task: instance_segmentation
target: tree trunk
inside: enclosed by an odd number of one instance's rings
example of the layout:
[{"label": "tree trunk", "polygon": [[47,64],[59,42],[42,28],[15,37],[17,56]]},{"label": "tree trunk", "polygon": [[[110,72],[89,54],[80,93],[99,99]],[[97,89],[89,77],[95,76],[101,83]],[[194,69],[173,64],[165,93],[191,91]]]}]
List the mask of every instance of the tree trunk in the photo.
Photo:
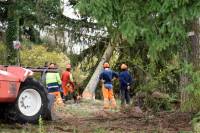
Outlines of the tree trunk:
[{"label": "tree trunk", "polygon": [[[192,31],[187,35],[189,35],[189,39],[191,50],[191,52],[188,51],[188,48],[183,48],[182,57],[183,59],[189,61],[187,62],[192,63],[195,70],[199,70],[200,68],[200,42],[199,40],[200,36],[199,32],[200,26],[200,21],[198,20],[199,21],[194,21],[191,25],[191,27]],[[182,74],[180,78],[181,95],[181,106],[182,110],[184,108],[184,104],[187,102],[190,97],[190,95],[184,89],[187,85],[189,82],[189,80],[187,76],[188,75]],[[193,111],[195,110],[191,107],[189,107],[187,111]]]},{"label": "tree trunk", "polygon": [[7,51],[7,55],[8,53],[7,58],[8,64],[12,64],[13,65],[17,63],[17,52],[13,47],[13,41],[17,40],[19,37],[18,38],[19,30],[19,20],[16,9],[16,5],[15,0],[13,3],[9,4],[8,9],[8,26],[6,30],[6,39]]},{"label": "tree trunk", "polygon": [[84,91],[83,94],[82,93],[84,99],[95,99],[95,90],[98,84],[99,80],[99,76],[100,74],[103,70],[103,63],[110,60],[111,57],[114,50],[114,47],[110,45],[109,44],[105,51],[96,69],[91,78]]},{"label": "tree trunk", "polygon": [[193,64],[194,68],[197,70],[199,70],[200,68],[200,40],[199,42],[200,36],[200,31],[199,33],[200,27],[200,18],[199,20],[194,22],[192,25],[192,30],[194,31],[194,35],[191,35],[190,38],[191,47],[192,49],[190,57],[191,55],[191,58],[190,59]]},{"label": "tree trunk", "polygon": [[54,31],[54,36],[56,47],[58,47],[59,43],[58,45],[58,40],[57,33],[58,32]]}]

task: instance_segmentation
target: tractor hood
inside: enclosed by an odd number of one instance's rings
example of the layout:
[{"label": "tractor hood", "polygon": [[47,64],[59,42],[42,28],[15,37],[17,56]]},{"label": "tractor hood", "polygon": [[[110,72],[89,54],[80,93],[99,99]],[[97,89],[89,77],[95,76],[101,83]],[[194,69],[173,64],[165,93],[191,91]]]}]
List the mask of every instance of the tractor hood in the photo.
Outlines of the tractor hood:
[{"label": "tractor hood", "polygon": [[33,75],[33,72],[31,70],[20,67],[14,66],[9,66],[7,67],[2,68],[4,69],[0,69],[0,75],[1,75],[5,78],[2,80],[12,81],[16,81],[21,82],[25,81],[25,79],[29,76]]}]

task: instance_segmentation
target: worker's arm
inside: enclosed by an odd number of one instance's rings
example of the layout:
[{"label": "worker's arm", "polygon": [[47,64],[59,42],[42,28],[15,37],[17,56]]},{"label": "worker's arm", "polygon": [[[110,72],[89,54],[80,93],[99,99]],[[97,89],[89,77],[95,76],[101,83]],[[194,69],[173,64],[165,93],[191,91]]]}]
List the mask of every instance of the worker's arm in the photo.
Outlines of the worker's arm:
[{"label": "worker's arm", "polygon": [[105,82],[103,78],[103,73],[101,73],[99,77],[100,84],[103,84]]},{"label": "worker's arm", "polygon": [[131,75],[128,76],[130,76],[129,79],[129,83],[132,84],[133,83],[133,79]]},{"label": "worker's arm", "polygon": [[64,77],[64,71],[61,76],[61,81],[63,81]]},{"label": "worker's arm", "polygon": [[99,80],[102,81],[103,79],[103,73],[101,73],[99,77]]},{"label": "worker's arm", "polygon": [[132,84],[134,80],[133,79],[133,78],[129,72],[128,75],[129,79],[128,77],[128,83],[131,84]]},{"label": "worker's arm", "polygon": [[112,74],[112,81],[119,78],[119,77],[118,73],[114,72]]},{"label": "worker's arm", "polygon": [[71,73],[70,74],[69,81],[73,89],[75,89],[75,87],[73,77]]}]

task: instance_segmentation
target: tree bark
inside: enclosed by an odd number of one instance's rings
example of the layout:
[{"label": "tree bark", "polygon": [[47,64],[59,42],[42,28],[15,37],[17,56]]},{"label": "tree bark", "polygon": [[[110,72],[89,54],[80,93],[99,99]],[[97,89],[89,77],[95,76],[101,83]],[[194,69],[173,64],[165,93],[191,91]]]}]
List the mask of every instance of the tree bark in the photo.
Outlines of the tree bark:
[{"label": "tree bark", "polygon": [[190,57],[191,55],[191,58],[190,59],[193,64],[194,68],[197,70],[199,70],[200,66],[200,39],[199,41],[200,37],[200,31],[199,33],[200,27],[200,18],[199,20],[194,22],[192,25],[192,29],[194,33],[194,35],[191,35],[190,38],[191,47],[192,49]]},{"label": "tree bark", "polygon": [[8,6],[8,26],[6,30],[6,38],[7,52],[8,56],[7,54],[7,63],[13,65],[15,65],[17,62],[17,52],[13,47],[13,41],[17,40],[19,37],[19,19],[16,9],[16,4],[14,0],[12,4],[11,2]]},{"label": "tree bark", "polygon": [[[200,31],[199,33],[200,25],[200,20],[195,20],[191,25],[191,29],[192,31],[188,33],[190,46],[191,48],[191,52],[189,52],[188,48],[183,48],[182,55],[182,57],[185,61],[186,59],[188,63],[192,63],[195,70],[199,70],[200,68],[200,40],[199,42],[200,36]],[[184,74],[182,74],[180,78],[181,95],[181,108],[183,109],[185,104],[191,96],[183,89],[187,86],[187,85],[189,82],[188,76]],[[195,110],[191,107],[189,107],[187,111],[193,111]]]},{"label": "tree bark", "polygon": [[82,95],[84,99],[95,99],[95,90],[99,81],[99,76],[100,74],[103,70],[103,63],[110,60],[111,57],[114,50],[114,47],[113,46],[109,44],[104,53],[96,69],[87,85]]}]

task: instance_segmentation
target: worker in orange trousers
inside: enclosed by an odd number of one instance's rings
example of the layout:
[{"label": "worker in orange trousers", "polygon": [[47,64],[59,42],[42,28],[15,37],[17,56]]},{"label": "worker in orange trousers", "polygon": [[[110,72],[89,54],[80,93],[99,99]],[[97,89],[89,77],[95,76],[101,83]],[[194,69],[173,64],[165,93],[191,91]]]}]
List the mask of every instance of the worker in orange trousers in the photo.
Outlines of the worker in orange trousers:
[{"label": "worker in orange trousers", "polygon": [[73,78],[71,72],[71,66],[72,65],[68,64],[66,66],[66,71],[64,72],[63,73],[61,78],[62,82],[62,84],[63,94],[65,98],[63,99],[66,99],[66,96],[70,94],[71,93],[73,93],[75,88],[74,85]]},{"label": "worker in orange trousers", "polygon": [[[100,75],[100,80],[102,83],[102,91],[104,99],[104,109],[108,109],[110,108],[115,109],[116,107],[116,103],[113,92],[113,85],[112,83],[113,79],[118,78],[118,74],[110,69],[110,67],[109,63],[105,62],[103,65],[104,70],[103,71]],[[111,106],[110,104],[111,102]]]}]

